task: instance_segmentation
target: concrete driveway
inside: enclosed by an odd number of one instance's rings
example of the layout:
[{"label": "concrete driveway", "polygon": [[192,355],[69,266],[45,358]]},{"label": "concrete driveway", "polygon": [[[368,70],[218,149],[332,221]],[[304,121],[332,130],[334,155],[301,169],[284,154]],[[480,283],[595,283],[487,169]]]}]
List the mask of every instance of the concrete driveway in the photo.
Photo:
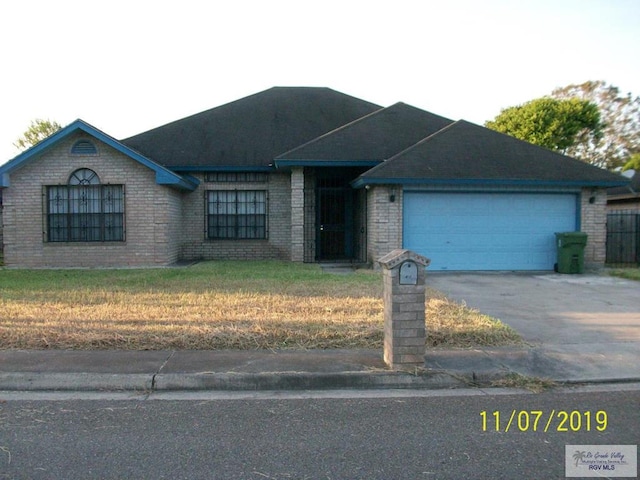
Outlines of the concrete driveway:
[{"label": "concrete driveway", "polygon": [[603,275],[588,275],[485,273],[431,273],[427,271],[427,285],[445,294],[450,298],[498,319],[514,328],[533,349],[545,352],[546,357],[573,366],[580,362],[580,368],[591,371],[584,378],[640,378],[640,283]]}]

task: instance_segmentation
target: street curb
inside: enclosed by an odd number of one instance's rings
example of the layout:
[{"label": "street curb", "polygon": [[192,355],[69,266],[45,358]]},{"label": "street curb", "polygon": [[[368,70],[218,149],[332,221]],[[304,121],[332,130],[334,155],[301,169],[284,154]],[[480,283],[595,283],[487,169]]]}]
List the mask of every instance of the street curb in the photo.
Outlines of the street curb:
[{"label": "street curb", "polygon": [[416,375],[400,372],[350,372],[328,373],[288,372],[278,372],[272,373],[206,373],[184,374],[159,374],[154,377],[153,390],[161,391],[180,390],[248,391],[255,390],[317,390],[340,389],[438,389],[466,387],[468,384],[444,372],[420,373]]},{"label": "street curb", "polygon": [[[432,370],[422,371],[414,373],[391,371],[318,373],[310,372],[217,373],[213,372],[152,374],[82,373],[42,373],[36,372],[0,373],[0,391],[130,391],[134,392],[175,391],[269,391],[372,389],[453,389],[474,387],[485,388],[514,372],[504,370],[469,374],[458,371]],[[549,379],[561,385],[636,383],[640,378],[620,378],[616,379]]]},{"label": "street curb", "polygon": [[145,391],[151,389],[153,376],[149,374],[120,374],[98,373],[48,373],[27,372],[23,373],[0,373],[0,390],[9,391],[120,391]]},{"label": "street curb", "polygon": [[201,390],[224,391],[313,390],[346,389],[448,389],[468,387],[470,383],[461,376],[451,375],[443,371],[420,373],[415,374],[400,372],[350,372],[328,373],[293,372],[233,373],[214,373],[208,372],[196,373],[137,374],[79,373],[39,373],[35,372],[15,373],[0,373],[0,391],[188,391]]}]

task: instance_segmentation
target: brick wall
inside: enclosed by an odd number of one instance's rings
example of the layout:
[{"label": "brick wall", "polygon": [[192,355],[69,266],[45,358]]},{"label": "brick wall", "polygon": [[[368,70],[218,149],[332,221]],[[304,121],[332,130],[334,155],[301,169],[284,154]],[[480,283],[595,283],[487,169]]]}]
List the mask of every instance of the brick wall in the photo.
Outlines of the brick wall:
[{"label": "brick wall", "polygon": [[304,172],[302,167],[294,167],[291,173],[291,260],[295,262],[302,262],[304,259],[304,203],[305,198],[304,193],[305,182],[304,177]]},{"label": "brick wall", "polygon": [[[97,140],[91,139],[99,151],[98,155],[69,155],[70,147],[82,136],[78,134],[71,136],[58,144],[39,158],[35,158],[11,174],[11,185],[4,190],[4,256],[6,266],[35,267],[75,267],[165,265],[177,260],[178,246],[174,225],[181,214],[180,207],[180,194],[168,187],[156,185],[154,172]],[[102,184],[125,184],[125,210],[126,242],[48,243],[44,241],[45,224],[43,190],[45,185],[66,184],[72,172],[80,168],[88,168],[96,172]]]},{"label": "brick wall", "polygon": [[584,253],[584,258],[585,266],[589,268],[598,268],[604,266],[606,258],[606,207],[607,197],[605,189],[583,189],[581,195],[581,231],[588,235],[587,242]]},{"label": "brick wall", "polygon": [[[204,174],[193,175],[201,181],[197,190],[182,196],[182,217],[180,239],[180,258],[186,260],[238,260],[291,259],[291,210],[290,175],[286,173],[269,173],[267,182],[206,182]],[[214,240],[206,238],[206,194],[207,190],[266,190],[268,194],[268,230],[267,239]]]},{"label": "brick wall", "polygon": [[[391,251],[402,247],[402,210],[403,196],[401,187],[381,186],[374,186],[369,189],[367,193],[367,262],[377,268],[377,260]],[[390,197],[393,193],[395,200],[390,202]]]}]

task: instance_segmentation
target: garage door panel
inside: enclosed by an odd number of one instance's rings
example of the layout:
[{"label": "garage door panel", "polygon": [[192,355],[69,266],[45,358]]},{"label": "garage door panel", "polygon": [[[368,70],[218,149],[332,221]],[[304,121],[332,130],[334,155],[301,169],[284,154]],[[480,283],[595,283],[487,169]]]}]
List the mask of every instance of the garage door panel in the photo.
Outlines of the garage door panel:
[{"label": "garage door panel", "polygon": [[572,194],[479,194],[404,192],[404,247],[419,252],[432,260],[430,270],[551,270],[556,260],[555,231],[573,231],[576,227],[576,196]]}]

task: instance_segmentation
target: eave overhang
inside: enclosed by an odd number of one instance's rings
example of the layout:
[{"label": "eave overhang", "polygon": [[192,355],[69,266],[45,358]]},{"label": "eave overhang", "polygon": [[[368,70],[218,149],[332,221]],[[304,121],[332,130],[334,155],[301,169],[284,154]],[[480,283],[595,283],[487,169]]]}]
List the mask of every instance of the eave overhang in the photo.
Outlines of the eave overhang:
[{"label": "eave overhang", "polygon": [[166,168],[176,172],[194,173],[201,172],[258,172],[256,173],[265,172],[270,172],[275,169],[271,166],[217,166],[211,165],[209,166],[167,166]]},{"label": "eave overhang", "polygon": [[543,180],[515,179],[454,179],[406,178],[367,178],[359,177],[351,183],[352,187],[357,188],[361,188],[374,185],[441,185],[464,186],[496,186],[537,187],[598,188],[607,188],[620,186],[624,186],[628,182],[620,181],[574,181],[552,180],[547,181]]},{"label": "eave overhang", "polygon": [[347,160],[307,159],[289,159],[285,160],[281,159],[275,159],[274,164],[275,168],[279,169],[283,168],[300,167],[364,167],[371,168],[379,165],[383,161],[375,160]]}]

